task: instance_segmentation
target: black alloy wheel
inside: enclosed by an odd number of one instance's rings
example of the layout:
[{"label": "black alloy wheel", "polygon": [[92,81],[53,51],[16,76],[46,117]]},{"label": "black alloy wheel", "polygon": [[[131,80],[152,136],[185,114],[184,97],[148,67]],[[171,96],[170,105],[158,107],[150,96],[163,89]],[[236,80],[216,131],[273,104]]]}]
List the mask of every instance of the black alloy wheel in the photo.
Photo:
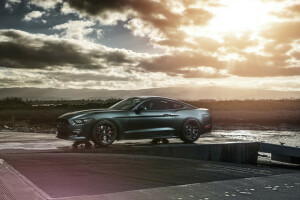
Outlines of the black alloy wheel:
[{"label": "black alloy wheel", "polygon": [[200,123],[197,120],[193,119],[189,119],[185,121],[182,128],[180,139],[187,143],[192,143],[197,140],[200,136],[201,132],[201,127]]},{"label": "black alloy wheel", "polygon": [[115,124],[109,121],[105,120],[98,122],[94,127],[91,138],[93,142],[97,145],[109,145],[113,143],[116,139],[118,134],[118,132],[117,128]]}]

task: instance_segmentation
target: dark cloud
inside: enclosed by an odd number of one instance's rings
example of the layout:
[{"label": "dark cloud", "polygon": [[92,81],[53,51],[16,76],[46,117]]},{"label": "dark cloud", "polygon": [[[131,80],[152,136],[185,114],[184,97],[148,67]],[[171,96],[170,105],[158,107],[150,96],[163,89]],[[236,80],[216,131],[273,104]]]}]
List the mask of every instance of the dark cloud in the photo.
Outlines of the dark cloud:
[{"label": "dark cloud", "polygon": [[128,55],[127,55],[123,52],[116,50],[113,52],[103,52],[99,53],[98,51],[94,51],[94,57],[99,58],[105,59],[108,64],[118,65],[126,63],[132,63],[132,60],[128,58]]},{"label": "dark cloud", "polygon": [[57,80],[64,82],[68,82],[72,81],[75,82],[94,81],[134,81],[138,80],[137,78],[123,77],[112,75],[108,75],[92,73],[76,73],[56,72],[44,72],[40,74],[47,76],[48,77],[52,77]]},{"label": "dark cloud", "polygon": [[17,80],[8,78],[0,78],[0,86],[3,86],[1,87],[5,86],[9,86],[10,84],[14,84],[18,82]]},{"label": "dark cloud", "polygon": [[[197,2],[193,0],[187,0],[183,3],[186,8],[182,13],[175,13],[171,11],[170,5],[171,1],[164,0],[160,2],[159,1],[145,0],[100,0],[102,1],[94,0],[67,0],[69,6],[81,14],[93,17],[99,18],[104,21],[106,20],[110,21],[109,18],[116,18],[112,13],[117,13],[125,15],[130,19],[137,18],[143,22],[145,26],[151,27],[164,35],[166,41],[161,41],[152,37],[151,43],[158,43],[161,45],[166,45],[170,44],[178,46],[174,43],[179,42],[178,36],[185,33],[178,28],[182,26],[195,25],[197,26],[204,25],[214,16],[209,12],[202,8],[191,8],[189,7]],[[133,32],[142,27],[129,26],[125,26],[130,28]]]},{"label": "dark cloud", "polygon": [[[109,17],[111,12],[125,13],[131,11],[133,12],[129,14],[133,17],[139,17],[144,20],[151,23],[157,27],[161,29],[168,27],[173,27],[183,23],[184,24],[204,24],[211,19],[212,15],[207,11],[201,8],[187,8],[183,14],[177,14],[171,11],[168,5],[169,1],[165,0],[161,1],[143,0],[100,0],[102,1],[94,0],[67,0],[70,7],[74,9],[83,14],[91,16],[96,16],[105,19]],[[184,1],[185,7],[187,7],[196,2],[191,0]]]},{"label": "dark cloud", "polygon": [[[56,66],[68,66],[83,69],[97,69],[102,68],[102,63],[108,66],[132,62],[125,53],[120,50],[97,49],[92,50],[88,50],[83,46],[71,42],[66,40],[51,38],[46,36],[29,34],[21,31],[9,30],[0,30],[0,36],[4,36],[8,39],[0,40],[0,66],[12,68],[38,68],[38,69]],[[100,65],[99,58],[103,61]]]},{"label": "dark cloud", "polygon": [[27,80],[23,83],[33,85],[40,85],[46,82],[43,82],[46,80]]},{"label": "dark cloud", "polygon": [[10,30],[1,30],[0,35],[8,37],[8,41],[0,41],[0,65],[5,67],[16,68],[45,68],[51,66],[60,66],[71,65],[80,68],[95,68],[93,61],[88,55],[80,51],[80,47],[74,44],[70,43],[65,40],[45,40],[39,37],[28,37],[25,32]]}]

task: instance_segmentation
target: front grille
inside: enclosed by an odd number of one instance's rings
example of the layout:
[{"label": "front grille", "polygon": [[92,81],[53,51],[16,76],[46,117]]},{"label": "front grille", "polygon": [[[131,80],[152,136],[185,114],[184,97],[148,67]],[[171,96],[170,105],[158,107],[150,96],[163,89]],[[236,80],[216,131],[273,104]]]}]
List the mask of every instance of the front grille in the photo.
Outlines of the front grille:
[{"label": "front grille", "polygon": [[63,138],[67,138],[69,135],[69,129],[70,125],[68,121],[65,119],[58,119],[57,124],[57,137],[63,139]]},{"label": "front grille", "polygon": [[62,119],[58,119],[57,126],[58,127],[69,127],[70,125],[68,121],[69,120]]}]

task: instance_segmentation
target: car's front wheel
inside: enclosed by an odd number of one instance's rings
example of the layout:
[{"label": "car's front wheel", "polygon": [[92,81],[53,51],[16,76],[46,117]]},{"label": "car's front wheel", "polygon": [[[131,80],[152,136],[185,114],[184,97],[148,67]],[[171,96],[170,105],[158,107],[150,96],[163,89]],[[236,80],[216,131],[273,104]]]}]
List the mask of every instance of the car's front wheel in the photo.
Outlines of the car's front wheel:
[{"label": "car's front wheel", "polygon": [[103,120],[96,123],[93,129],[92,133],[91,138],[94,143],[98,145],[109,145],[113,143],[116,139],[118,134],[118,130],[115,124],[107,120]]},{"label": "car's front wheel", "polygon": [[183,124],[181,132],[180,139],[187,143],[192,143],[197,140],[200,136],[201,132],[201,126],[199,122],[195,119],[187,119]]}]

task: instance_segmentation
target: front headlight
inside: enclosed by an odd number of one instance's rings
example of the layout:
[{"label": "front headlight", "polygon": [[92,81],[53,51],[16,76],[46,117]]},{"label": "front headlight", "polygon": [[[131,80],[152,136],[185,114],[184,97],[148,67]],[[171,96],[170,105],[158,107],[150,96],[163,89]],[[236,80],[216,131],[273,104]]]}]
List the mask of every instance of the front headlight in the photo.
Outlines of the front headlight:
[{"label": "front headlight", "polygon": [[75,119],[73,120],[75,124],[86,124],[90,123],[93,119]]}]

